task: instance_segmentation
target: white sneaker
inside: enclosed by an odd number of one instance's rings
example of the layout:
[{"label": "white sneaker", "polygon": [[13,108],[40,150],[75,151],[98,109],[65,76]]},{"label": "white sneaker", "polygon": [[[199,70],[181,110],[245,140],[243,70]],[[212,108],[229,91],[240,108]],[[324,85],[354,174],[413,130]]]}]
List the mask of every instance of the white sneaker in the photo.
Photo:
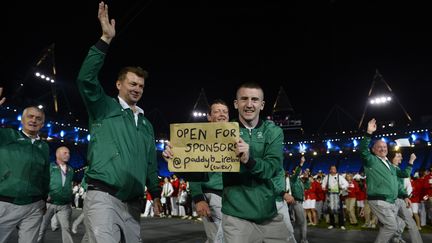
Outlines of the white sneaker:
[{"label": "white sneaker", "polygon": [[74,227],[73,226],[71,230],[73,234],[77,234],[77,229]]},{"label": "white sneaker", "polygon": [[341,230],[345,230],[347,229],[343,226],[341,226],[340,228]]},{"label": "white sneaker", "polygon": [[331,225],[327,227],[329,228],[327,229],[333,229],[335,227]]}]

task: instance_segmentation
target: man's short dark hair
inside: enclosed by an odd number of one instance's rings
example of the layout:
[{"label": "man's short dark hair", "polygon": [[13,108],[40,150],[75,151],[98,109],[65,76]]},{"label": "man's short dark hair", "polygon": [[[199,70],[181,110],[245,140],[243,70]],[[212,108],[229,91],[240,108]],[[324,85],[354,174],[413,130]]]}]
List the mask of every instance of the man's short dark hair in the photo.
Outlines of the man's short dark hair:
[{"label": "man's short dark hair", "polygon": [[118,80],[122,81],[125,80],[127,73],[130,72],[135,74],[139,77],[146,79],[148,78],[148,72],[140,67],[139,67],[128,66],[121,69],[118,75]]},{"label": "man's short dark hair", "polygon": [[220,99],[216,99],[212,101],[209,107],[208,115],[209,114],[211,114],[211,107],[216,104],[220,104],[225,106],[229,109],[228,105],[227,104],[224,100]]},{"label": "man's short dark hair", "polygon": [[239,89],[243,88],[260,89],[262,91],[263,95],[263,101],[264,99],[264,92],[262,88],[258,83],[254,82],[248,82],[244,83],[239,86],[238,87],[236,91],[236,96]]}]

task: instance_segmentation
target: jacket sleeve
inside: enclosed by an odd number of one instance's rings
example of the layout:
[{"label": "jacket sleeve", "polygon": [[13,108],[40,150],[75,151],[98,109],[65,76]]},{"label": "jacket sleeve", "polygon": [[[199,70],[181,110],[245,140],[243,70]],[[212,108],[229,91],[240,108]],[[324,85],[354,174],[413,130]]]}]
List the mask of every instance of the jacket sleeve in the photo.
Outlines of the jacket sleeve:
[{"label": "jacket sleeve", "polygon": [[326,175],[323,179],[322,183],[321,181],[321,186],[322,190],[326,191],[327,189],[327,185],[328,181],[327,183],[328,179],[328,175]]},{"label": "jacket sleeve", "polygon": [[285,173],[283,168],[281,167],[279,170],[279,171],[275,177],[273,178],[272,179],[273,184],[275,189],[275,195],[282,196],[285,192],[286,185],[285,178]]},{"label": "jacket sleeve", "polygon": [[274,177],[278,170],[283,164],[283,133],[281,128],[275,126],[273,131],[268,133],[271,137],[265,145],[265,150],[263,158],[250,158],[248,162],[245,165],[247,169],[249,169],[250,173],[256,177],[262,179],[270,179]]},{"label": "jacket sleeve", "polygon": [[100,40],[95,45],[91,47],[80,69],[77,80],[78,89],[83,99],[85,105],[89,114],[90,119],[96,120],[105,114],[108,107],[105,103],[107,99],[107,96],[104,91],[98,79],[98,74],[104,63],[104,61],[108,47],[108,44]]},{"label": "jacket sleeve", "polygon": [[196,203],[201,201],[205,201],[204,192],[203,194],[202,186],[202,182],[189,182],[189,185],[191,193],[192,200]]},{"label": "jacket sleeve", "polygon": [[361,141],[359,146],[360,150],[360,156],[363,161],[364,165],[369,167],[373,162],[373,158],[374,156],[371,152],[370,153],[369,146],[371,139],[371,135],[366,133]]},{"label": "jacket sleeve", "polygon": [[396,167],[396,172],[398,177],[403,178],[409,178],[411,174],[412,170],[412,166],[410,165],[409,165],[403,170],[402,170],[398,167]]},{"label": "jacket sleeve", "polygon": [[346,190],[348,188],[349,184],[348,182],[343,176],[339,175],[338,174],[339,178],[339,185],[342,190]]},{"label": "jacket sleeve", "polygon": [[291,175],[290,178],[290,182],[291,184],[295,184],[299,179],[299,175],[301,171],[302,167],[300,165],[298,166],[297,166],[294,172],[295,173]]},{"label": "jacket sleeve", "polygon": [[[153,143],[154,144],[147,145],[148,167],[147,169],[146,184],[148,191],[151,195],[153,199],[160,198],[161,194],[161,189],[159,186],[158,171],[158,167],[155,144]],[[153,128],[149,121],[145,121],[148,125],[148,131],[151,135],[151,140],[149,141],[154,141],[154,135]]]}]

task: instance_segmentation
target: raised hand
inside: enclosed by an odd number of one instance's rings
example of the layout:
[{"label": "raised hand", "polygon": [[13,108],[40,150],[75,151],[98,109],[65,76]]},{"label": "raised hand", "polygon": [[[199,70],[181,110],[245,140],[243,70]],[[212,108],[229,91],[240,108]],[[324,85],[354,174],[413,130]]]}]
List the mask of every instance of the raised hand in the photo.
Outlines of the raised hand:
[{"label": "raised hand", "polygon": [[1,98],[2,93],[3,89],[4,88],[0,87],[0,99],[1,97],[0,102],[0,106],[5,102],[6,98],[5,97]]},{"label": "raised hand", "polygon": [[416,156],[413,152],[410,156],[409,163],[411,166],[413,164],[416,159]]},{"label": "raised hand", "polygon": [[375,132],[377,128],[376,124],[376,120],[374,118],[372,119],[368,122],[367,133],[370,134],[374,133]]},{"label": "raised hand", "polygon": [[303,165],[305,161],[305,157],[303,155],[300,160],[300,166],[302,166]]},{"label": "raised hand", "polygon": [[107,43],[109,44],[114,37],[116,33],[115,28],[115,20],[113,19],[109,20],[108,9],[108,5],[106,5],[103,1],[99,3],[98,16],[102,29],[102,35],[101,39]]}]

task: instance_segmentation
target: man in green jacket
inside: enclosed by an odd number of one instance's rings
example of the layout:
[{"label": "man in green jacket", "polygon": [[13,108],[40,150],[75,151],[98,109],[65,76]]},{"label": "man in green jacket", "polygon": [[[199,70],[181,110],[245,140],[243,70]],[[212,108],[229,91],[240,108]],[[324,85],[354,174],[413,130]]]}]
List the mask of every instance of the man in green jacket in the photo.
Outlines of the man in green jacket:
[{"label": "man in green jacket", "polygon": [[309,189],[310,185],[309,180],[303,181],[300,177],[302,170],[303,165],[305,162],[305,157],[302,155],[299,165],[295,168],[294,173],[290,177],[291,191],[292,197],[293,195],[294,201],[290,205],[294,213],[295,219],[295,224],[299,227],[301,243],[308,243],[307,236],[307,221],[305,211],[303,207],[304,195],[305,190]]},{"label": "man in green jacket", "polygon": [[264,242],[268,240],[275,242],[286,242],[289,238],[286,225],[283,220],[283,216],[277,213],[275,201],[275,191],[272,179],[279,171],[283,162],[283,130],[272,122],[260,120],[259,115],[264,106],[264,94],[262,89],[257,83],[244,83],[237,90],[234,105],[239,114],[238,119],[240,127],[240,138],[236,148],[236,152],[240,159],[240,173],[223,173],[222,222],[224,241],[229,242]]},{"label": "man in green jacket", "polygon": [[[398,183],[397,176],[403,177],[407,174],[396,169],[386,157],[388,153],[387,144],[382,140],[377,140],[372,147],[372,153],[370,152],[369,147],[372,134],[377,130],[376,119],[372,119],[368,122],[367,131],[360,144],[360,154],[363,164],[366,176],[367,194],[368,202],[372,211],[378,218],[382,225],[380,228],[379,233],[374,243],[388,243],[396,233],[397,227],[396,214],[397,214],[395,202],[398,195]],[[407,166],[406,170],[411,170],[412,166]]]},{"label": "man in green jacket", "polygon": [[[404,181],[408,179],[408,183],[412,183],[409,181],[411,170],[407,173],[405,178],[398,177],[398,197],[395,202],[396,207],[398,228],[397,232],[392,241],[394,243],[401,243],[405,242],[402,238],[402,234],[405,226],[407,227],[412,243],[423,243],[422,239],[416,224],[413,218],[412,212],[410,208],[411,207],[411,203]],[[395,152],[391,160],[393,166],[398,170],[403,158],[401,152]],[[412,153],[408,162],[408,167],[412,168],[412,166],[416,158],[415,154]]]},{"label": "man in green jacket", "polygon": [[71,204],[73,199],[72,186],[72,182],[74,174],[73,168],[67,164],[70,158],[70,151],[66,146],[61,146],[56,151],[56,162],[50,166],[50,187],[49,196],[47,202],[47,210],[44,216],[39,233],[38,243],[43,241],[43,240],[46,229],[50,222],[52,217],[55,216],[60,225],[62,234],[62,243],[66,242],[73,243],[70,224],[72,209]]},{"label": "man in green jacket", "polygon": [[[48,192],[50,178],[49,177],[49,149],[48,144],[39,137],[39,131],[43,127],[45,118],[44,112],[36,107],[28,107],[24,109],[21,118],[22,130],[18,131],[13,129],[0,128],[0,238],[0,242],[6,242],[14,230],[18,228],[19,240],[20,243],[36,242],[38,235],[41,222],[46,207],[45,202]],[[5,99],[3,97],[0,101],[0,105],[4,103]]]},{"label": "man in green jacket", "polygon": [[[293,226],[292,225],[289,212],[288,203],[294,203],[295,201],[294,197],[291,195],[289,190],[287,190],[286,180],[284,167],[282,165],[276,176],[272,179],[275,189],[276,202],[276,206],[278,214],[283,215],[283,219],[285,224],[287,228],[287,231],[289,235],[288,243],[297,243],[295,239]],[[302,243],[307,243],[307,241],[302,241]]]},{"label": "man in green jacket", "polygon": [[[223,187],[222,178],[222,172],[207,172],[205,177],[207,181],[189,181],[189,187],[191,192],[192,200],[194,201],[197,213],[202,219],[207,238],[207,242],[220,242],[222,237],[221,224],[222,215],[221,211],[222,191]],[[217,99],[211,103],[207,118],[209,122],[229,122],[229,110],[227,105],[223,100]],[[167,141],[167,146],[162,154],[165,158],[169,159],[173,158],[172,146]]]},{"label": "man in green jacket", "polygon": [[[222,216],[221,210],[222,192],[223,187],[222,180],[222,172],[208,172],[208,181],[204,182],[189,182],[192,199],[195,203],[196,211],[198,215],[202,217],[203,223],[207,238],[207,242],[220,242],[216,240],[217,234],[220,229]],[[227,104],[221,100],[216,100],[211,104],[208,116],[208,122],[229,122],[229,110]]]},{"label": "man in green jacket", "polygon": [[145,117],[142,109],[136,105],[142,96],[147,72],[138,67],[127,67],[120,70],[116,84],[118,91],[118,97],[113,98],[106,95],[98,79],[99,72],[103,65],[108,48],[115,35],[115,20],[109,20],[108,13],[108,7],[102,1],[99,5],[98,16],[102,30],[102,35],[99,41],[91,47],[81,67],[77,81],[78,87],[89,115],[89,125],[91,138],[89,143],[88,154],[89,167],[86,173],[87,193],[84,205],[85,223],[90,242],[141,242],[140,223],[141,201],[144,196],[146,185],[154,200],[155,214],[159,214],[161,209],[160,198],[160,188],[158,184],[158,177],[156,151],[153,127]]}]

